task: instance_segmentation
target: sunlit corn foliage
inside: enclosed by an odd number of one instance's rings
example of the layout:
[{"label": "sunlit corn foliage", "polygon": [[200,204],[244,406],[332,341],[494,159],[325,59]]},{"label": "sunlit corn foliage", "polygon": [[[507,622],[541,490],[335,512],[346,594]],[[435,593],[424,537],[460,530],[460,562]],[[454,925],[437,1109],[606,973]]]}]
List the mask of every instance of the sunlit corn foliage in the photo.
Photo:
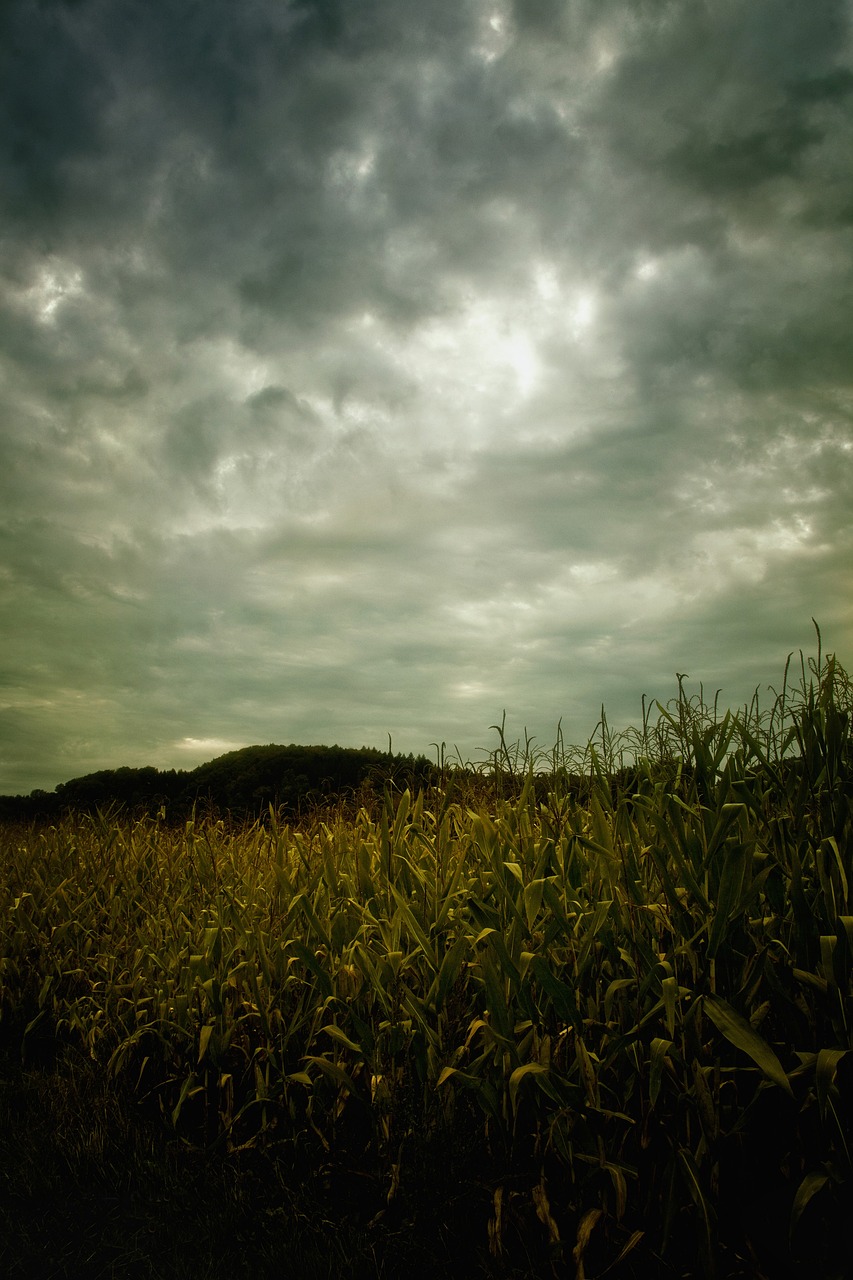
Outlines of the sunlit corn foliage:
[{"label": "sunlit corn foliage", "polygon": [[552,756],[549,771],[534,774],[532,754],[500,746],[493,785],[462,791],[452,778],[427,796],[387,791],[377,810],[315,820],[295,829],[270,821],[239,830],[213,818],[172,829],[163,821],[81,816],[47,828],[3,831],[0,885],[0,1026],[6,1045],[27,1060],[76,1044],[187,1140],[230,1148],[276,1143],[298,1169],[356,1169],[386,1202],[428,1195],[435,1179],[452,1180],[472,1197],[472,1221],[498,1267],[525,1238],[562,1274],[641,1273],[653,1262],[695,1275],[786,1254],[818,1263],[851,1206],[853,1110],[853,859],[851,855],[851,684],[834,658],[817,656],[764,712],[757,703],[725,716],[686,691],[618,742],[605,729],[584,753],[584,778]]}]

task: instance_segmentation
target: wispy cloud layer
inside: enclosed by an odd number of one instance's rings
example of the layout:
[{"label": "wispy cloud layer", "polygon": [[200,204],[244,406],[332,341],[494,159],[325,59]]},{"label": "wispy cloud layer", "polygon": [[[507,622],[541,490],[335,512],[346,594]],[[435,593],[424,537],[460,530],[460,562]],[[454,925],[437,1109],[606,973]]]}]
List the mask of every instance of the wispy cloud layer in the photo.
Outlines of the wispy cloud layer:
[{"label": "wispy cloud layer", "polygon": [[569,740],[591,732],[603,699],[615,721],[636,717],[642,692],[670,696],[676,669],[738,701],[779,673],[787,651],[811,645],[813,615],[844,661],[853,641],[853,166],[853,44],[848,0],[752,0],[749,6],[610,0],[429,0],[412,7],[385,0],[258,0],[150,6],[137,0],[9,0],[0,10],[0,577],[3,625],[0,791],[26,790],[114,763],[184,764],[253,741],[366,743],[422,752],[443,739],[471,755],[505,707],[509,724],[552,741],[560,716]]}]

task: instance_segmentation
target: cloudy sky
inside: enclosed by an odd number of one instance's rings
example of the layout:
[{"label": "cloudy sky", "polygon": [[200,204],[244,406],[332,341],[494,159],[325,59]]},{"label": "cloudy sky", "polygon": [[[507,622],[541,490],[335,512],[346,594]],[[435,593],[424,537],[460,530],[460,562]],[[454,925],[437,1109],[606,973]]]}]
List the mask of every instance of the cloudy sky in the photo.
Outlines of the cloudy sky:
[{"label": "cloudy sky", "polygon": [[441,740],[468,758],[493,745],[502,711],[514,736],[585,741],[604,702],[615,725],[638,719],[641,695],[671,697],[677,670],[736,705],[757,685],[778,682],[789,650],[814,650],[813,616],[843,663],[853,655],[853,4],[847,0],[209,0],[3,0],[0,32],[0,792],[25,791],[120,763],[183,767],[254,742],[362,744],[430,754]]}]

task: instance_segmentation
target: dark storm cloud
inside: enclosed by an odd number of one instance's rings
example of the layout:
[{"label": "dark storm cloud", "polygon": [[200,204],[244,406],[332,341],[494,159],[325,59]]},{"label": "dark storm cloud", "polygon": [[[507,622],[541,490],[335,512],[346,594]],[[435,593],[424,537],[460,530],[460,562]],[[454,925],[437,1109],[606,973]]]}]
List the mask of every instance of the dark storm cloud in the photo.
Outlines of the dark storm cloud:
[{"label": "dark storm cloud", "polygon": [[68,20],[71,6],[13,2],[0,9],[0,128],[5,141],[2,164],[5,215],[29,220],[35,216],[58,213],[65,199],[69,181],[68,170],[73,161],[99,149],[102,115],[110,88],[98,62],[81,44]]},{"label": "dark storm cloud", "polygon": [[387,0],[147,5],[140,0],[8,0],[0,12],[0,568],[4,624],[2,788],[24,788],[114,763],[178,763],[252,740],[372,742],[425,751],[432,740],[480,746],[502,711],[547,739],[563,712],[583,737],[604,699],[624,718],[679,669],[722,683],[735,701],[811,637],[811,615],[819,616],[830,644],[849,648],[853,472],[850,330],[853,227],[851,6],[843,0],[653,3],[642,0],[432,0],[414,7]]}]

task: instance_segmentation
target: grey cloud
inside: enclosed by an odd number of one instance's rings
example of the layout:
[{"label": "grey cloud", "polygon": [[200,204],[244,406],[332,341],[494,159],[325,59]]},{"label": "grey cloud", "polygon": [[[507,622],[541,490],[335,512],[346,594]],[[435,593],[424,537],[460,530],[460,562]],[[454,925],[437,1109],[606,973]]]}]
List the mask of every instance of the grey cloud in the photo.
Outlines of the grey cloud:
[{"label": "grey cloud", "polygon": [[546,741],[563,714],[577,737],[591,730],[603,698],[617,719],[637,714],[640,693],[667,694],[676,668],[742,698],[811,635],[812,614],[848,646],[853,438],[850,395],[851,55],[849,4],[756,0],[751,6],[558,0],[268,3],[153,6],[128,0],[52,4],[15,0],[3,9],[7,75],[2,80],[5,235],[0,242],[0,593],[5,627],[0,789],[24,789],[112,763],[194,764],[187,741],[330,740],[421,750],[442,739],[473,752],[503,711]]},{"label": "grey cloud", "polygon": [[58,5],[37,5],[24,0],[10,0],[0,12],[0,128],[6,141],[2,166],[5,209],[8,217],[33,219],[46,226],[62,205],[71,180],[69,170],[74,160],[96,150],[100,144],[100,120],[110,92],[106,76],[75,32],[69,11]]}]

